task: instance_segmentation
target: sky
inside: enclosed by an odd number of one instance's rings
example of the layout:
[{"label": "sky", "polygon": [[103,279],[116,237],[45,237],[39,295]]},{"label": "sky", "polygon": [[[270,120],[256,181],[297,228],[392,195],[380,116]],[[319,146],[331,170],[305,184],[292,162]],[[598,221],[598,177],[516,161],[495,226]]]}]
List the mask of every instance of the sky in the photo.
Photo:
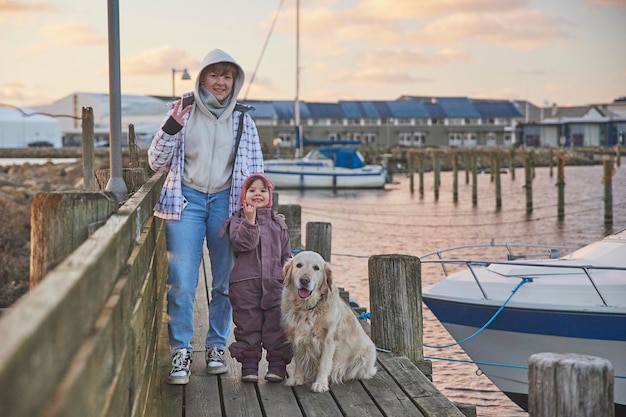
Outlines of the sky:
[{"label": "sky", "polygon": [[[246,72],[246,84],[240,93],[239,100],[302,100],[310,102],[336,102],[340,100],[395,100],[402,95],[527,100],[536,105],[570,106],[607,103],[626,95],[626,0],[299,0],[299,49],[296,42],[297,0],[196,0],[174,1],[150,0],[53,0],[0,0],[0,104],[24,107],[47,104],[78,92],[109,93],[109,4],[119,4],[119,51],[122,94],[177,96],[193,88],[193,81],[180,80],[184,68],[195,78],[203,57],[216,47],[232,55]],[[172,69],[176,70],[173,84]]]}]

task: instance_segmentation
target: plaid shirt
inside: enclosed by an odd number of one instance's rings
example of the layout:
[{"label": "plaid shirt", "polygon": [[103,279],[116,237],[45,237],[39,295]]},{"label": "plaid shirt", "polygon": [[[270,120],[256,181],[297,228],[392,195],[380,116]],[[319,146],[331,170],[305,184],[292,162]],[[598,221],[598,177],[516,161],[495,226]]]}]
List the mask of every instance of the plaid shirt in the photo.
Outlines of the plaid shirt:
[{"label": "plaid shirt", "polygon": [[[168,172],[164,185],[161,191],[154,215],[161,218],[171,220],[179,220],[183,210],[187,203],[182,194],[182,181],[184,161],[184,147],[185,125],[176,135],[170,135],[159,129],[152,141],[148,153],[148,161],[151,168],[157,172]],[[230,191],[229,210],[231,216],[241,208],[239,198],[245,178],[254,172],[263,172],[264,168],[263,158],[257,128],[251,116],[247,112],[244,116],[244,125],[240,142],[235,159]],[[233,153],[240,117],[240,111],[236,110],[232,113],[233,129]],[[168,112],[163,123],[170,118],[175,102],[170,102],[168,106]],[[187,112],[184,116],[186,124],[191,112]],[[182,97],[186,97],[194,93],[187,93]]]}]

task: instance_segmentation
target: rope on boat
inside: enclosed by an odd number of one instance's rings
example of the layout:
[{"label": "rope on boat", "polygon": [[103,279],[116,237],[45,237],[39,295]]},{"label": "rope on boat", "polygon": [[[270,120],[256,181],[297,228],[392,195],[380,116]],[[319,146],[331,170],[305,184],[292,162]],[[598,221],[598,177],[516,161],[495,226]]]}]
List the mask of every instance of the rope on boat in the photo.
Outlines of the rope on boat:
[{"label": "rope on boat", "polygon": [[489,326],[501,312],[518,290],[523,285],[528,282],[532,282],[534,280],[531,278],[527,278],[523,277],[511,294],[489,320],[479,329],[471,335],[457,342],[440,346],[430,345],[424,343],[423,346],[431,348],[440,349],[446,348],[454,346],[459,345],[473,338],[479,334]]}]

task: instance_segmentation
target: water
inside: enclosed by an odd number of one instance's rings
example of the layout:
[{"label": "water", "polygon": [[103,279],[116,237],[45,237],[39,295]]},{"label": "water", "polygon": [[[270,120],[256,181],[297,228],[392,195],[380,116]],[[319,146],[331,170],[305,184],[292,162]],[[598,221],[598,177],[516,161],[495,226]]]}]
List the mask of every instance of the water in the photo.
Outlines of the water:
[{"label": "water", "polygon": [[[465,184],[465,172],[459,172],[458,203],[453,203],[451,171],[442,173],[438,202],[434,197],[434,177],[432,173],[424,174],[424,197],[420,198],[418,187],[419,177],[415,175],[415,194],[410,193],[408,177],[398,174],[393,178],[398,184],[387,186],[387,190],[349,191],[279,191],[280,204],[299,204],[302,208],[303,243],[305,243],[306,222],[327,222],[332,224],[332,263],[336,283],[347,290],[369,311],[368,267],[367,260],[370,255],[399,254],[419,256],[437,249],[466,244],[495,242],[526,243],[580,246],[599,239],[610,233],[626,228],[626,166],[617,167],[613,179],[613,226],[604,226],[603,167],[599,166],[565,167],[565,216],[563,221],[557,221],[557,203],[556,168],[551,178],[549,168],[536,168],[533,184],[533,212],[527,216],[523,169],[516,170],[516,180],[511,180],[511,175],[501,175],[502,208],[496,211],[495,186],[488,174],[478,175],[478,204],[473,208],[471,200],[471,184]],[[433,365],[433,381],[440,391],[452,400],[476,405],[479,417],[527,417],[526,413],[503,394],[483,375],[478,375],[476,366],[472,364],[434,360]],[[424,342],[431,345],[440,345],[455,342],[429,310],[424,305]],[[425,348],[424,355],[469,360],[459,346],[442,351]],[[430,285],[440,279],[440,274],[423,268],[422,286]]]}]

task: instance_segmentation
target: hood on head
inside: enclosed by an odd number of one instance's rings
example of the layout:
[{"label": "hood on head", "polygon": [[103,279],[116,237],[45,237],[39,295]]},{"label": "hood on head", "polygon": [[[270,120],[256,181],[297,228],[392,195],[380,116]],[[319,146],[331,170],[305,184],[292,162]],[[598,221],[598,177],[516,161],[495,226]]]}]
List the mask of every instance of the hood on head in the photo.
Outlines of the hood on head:
[{"label": "hood on head", "polygon": [[246,191],[250,183],[257,179],[262,179],[268,184],[269,188],[269,202],[268,207],[271,208],[273,204],[273,197],[274,185],[270,178],[265,175],[265,174],[261,172],[257,172],[248,176],[245,180],[242,187],[242,191],[240,195],[240,205],[243,207],[245,203],[245,197]]},{"label": "hood on head", "polygon": [[208,66],[220,62],[228,62],[238,66],[238,75],[234,81],[231,102],[229,107],[234,108],[238,96],[245,82],[245,74],[243,68],[227,53],[219,49],[215,49],[207,53],[207,54],[202,61],[200,68],[196,75],[194,89],[194,94],[198,100],[200,88],[200,77],[203,70]]}]

